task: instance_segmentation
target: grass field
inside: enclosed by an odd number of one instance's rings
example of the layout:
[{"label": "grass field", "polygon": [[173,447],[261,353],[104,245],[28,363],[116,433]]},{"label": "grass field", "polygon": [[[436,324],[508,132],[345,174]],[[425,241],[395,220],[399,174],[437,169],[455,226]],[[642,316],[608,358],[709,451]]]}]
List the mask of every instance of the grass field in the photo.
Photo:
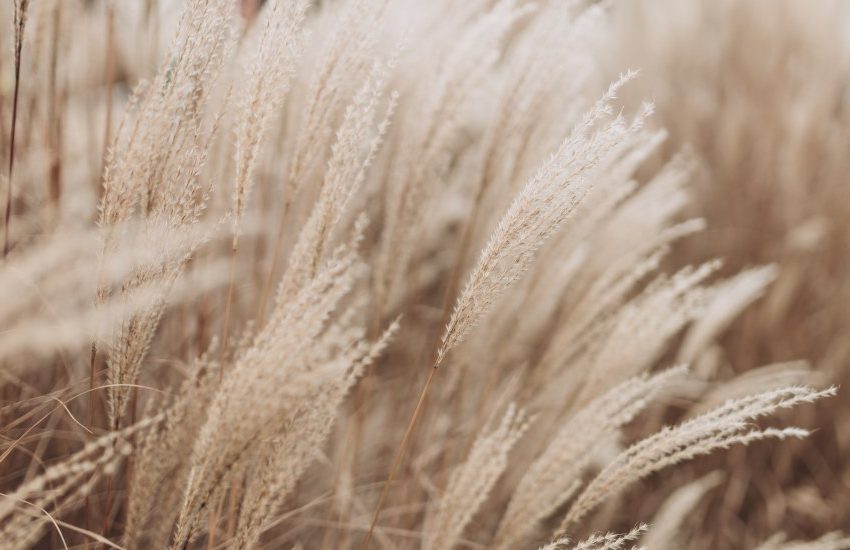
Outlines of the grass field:
[{"label": "grass field", "polygon": [[0,196],[3,250],[0,260],[0,548],[243,549],[681,549],[850,550],[850,436],[850,207],[850,6],[837,0],[609,0],[8,0],[0,4]]}]

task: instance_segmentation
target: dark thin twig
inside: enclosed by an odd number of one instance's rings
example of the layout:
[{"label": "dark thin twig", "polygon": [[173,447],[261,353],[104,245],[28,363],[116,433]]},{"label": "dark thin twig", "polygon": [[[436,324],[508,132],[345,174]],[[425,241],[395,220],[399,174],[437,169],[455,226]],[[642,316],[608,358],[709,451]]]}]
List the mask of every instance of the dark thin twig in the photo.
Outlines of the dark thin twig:
[{"label": "dark thin twig", "polygon": [[11,128],[8,170],[8,175],[5,210],[4,227],[3,259],[5,259],[9,250],[9,233],[11,213],[12,191],[12,180],[14,164],[14,157],[20,81],[21,55],[24,29],[26,21],[26,16],[29,0],[20,0],[15,2],[14,19],[15,42],[14,47],[14,85]]}]

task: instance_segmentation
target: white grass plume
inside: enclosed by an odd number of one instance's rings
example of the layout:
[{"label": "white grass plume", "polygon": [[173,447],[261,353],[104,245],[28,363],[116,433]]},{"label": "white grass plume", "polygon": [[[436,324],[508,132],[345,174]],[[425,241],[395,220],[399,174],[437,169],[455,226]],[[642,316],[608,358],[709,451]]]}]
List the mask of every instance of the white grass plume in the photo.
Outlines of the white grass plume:
[{"label": "white grass plume", "polygon": [[668,466],[736,444],[746,444],[763,439],[774,438],[780,439],[806,437],[810,432],[799,428],[752,428],[751,421],[782,409],[789,408],[802,403],[810,403],[836,394],[836,387],[818,391],[807,387],[790,386],[730,401],[700,416],[674,427],[668,427],[628,448],[593,479],[571,506],[557,532],[564,533],[600,503],[632,483]]}]

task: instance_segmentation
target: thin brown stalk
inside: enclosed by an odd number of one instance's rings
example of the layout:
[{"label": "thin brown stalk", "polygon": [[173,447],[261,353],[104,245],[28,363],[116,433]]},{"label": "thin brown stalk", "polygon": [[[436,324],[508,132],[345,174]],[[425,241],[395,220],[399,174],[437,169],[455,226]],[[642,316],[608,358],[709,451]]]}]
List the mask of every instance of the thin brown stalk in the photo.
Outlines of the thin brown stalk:
[{"label": "thin brown stalk", "polygon": [[26,18],[29,0],[16,0],[14,7],[14,32],[15,36],[14,49],[14,83],[11,127],[9,149],[9,156],[7,178],[7,187],[5,208],[4,227],[3,259],[8,255],[10,243],[9,237],[11,212],[14,160],[15,156],[15,146],[19,99],[21,63],[21,56]]},{"label": "thin brown stalk", "polygon": [[[88,398],[88,426],[94,429],[94,416],[97,396],[95,390],[97,378],[96,374],[97,345],[95,341],[92,341],[90,351],[89,387]],[[87,531],[90,527],[90,520],[91,510],[90,493],[85,496],[84,507],[83,526]],[[85,549],[88,549],[89,542],[87,538],[83,543]]]},{"label": "thin brown stalk", "polygon": [[391,485],[396,475],[403,458],[411,436],[422,410],[434,377],[438,369],[436,365],[429,369],[429,373],[418,398],[416,406],[409,420],[403,437],[401,442],[396,450],[391,468],[387,479],[384,483],[383,488],[371,520],[369,528],[361,546],[362,550],[368,549],[371,539]]},{"label": "thin brown stalk", "polygon": [[61,3],[57,3],[54,8],[51,20],[51,35],[50,66],[48,78],[48,117],[46,130],[48,146],[50,153],[50,164],[47,194],[53,206],[54,210],[58,212],[58,203],[61,193],[61,129],[62,119],[58,107],[59,99],[57,91],[57,70],[60,35]]}]

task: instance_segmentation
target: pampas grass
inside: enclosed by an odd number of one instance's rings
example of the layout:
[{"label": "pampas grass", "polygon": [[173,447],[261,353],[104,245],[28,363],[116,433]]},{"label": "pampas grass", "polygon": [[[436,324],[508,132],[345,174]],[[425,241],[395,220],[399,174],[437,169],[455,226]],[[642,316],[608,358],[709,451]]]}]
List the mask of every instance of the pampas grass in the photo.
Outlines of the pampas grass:
[{"label": "pampas grass", "polygon": [[[582,549],[661,548],[850,548],[845,533],[850,501],[822,490],[826,484],[846,488],[846,413],[837,405],[846,372],[843,315],[813,291],[807,277],[842,290],[840,260],[816,253],[826,241],[842,259],[840,207],[826,189],[809,201],[805,190],[835,183],[846,164],[840,125],[833,124],[849,66],[824,80],[835,34],[811,35],[829,10],[791,8],[764,20],[757,8],[725,2],[666,10],[660,0],[632,4],[509,0],[439,1],[148,0],[144,2],[17,0],[0,7],[0,158],[6,167],[0,294],[0,544],[5,548],[419,548]],[[770,89],[771,76],[699,38],[704,21],[759,22],[743,60],[770,46],[814,62],[798,66],[810,83],[805,93],[770,94],[775,117],[729,83],[736,79]],[[798,312],[829,330],[829,340],[788,320]],[[690,35],[625,28],[630,15],[649,28],[687,28]],[[771,57],[772,74],[797,82],[796,70]],[[741,207],[767,197],[750,215],[754,229],[741,226]],[[731,150],[752,141],[752,166]],[[765,173],[781,181],[774,192],[763,189]],[[758,236],[762,221],[774,236],[770,243]]]}]

